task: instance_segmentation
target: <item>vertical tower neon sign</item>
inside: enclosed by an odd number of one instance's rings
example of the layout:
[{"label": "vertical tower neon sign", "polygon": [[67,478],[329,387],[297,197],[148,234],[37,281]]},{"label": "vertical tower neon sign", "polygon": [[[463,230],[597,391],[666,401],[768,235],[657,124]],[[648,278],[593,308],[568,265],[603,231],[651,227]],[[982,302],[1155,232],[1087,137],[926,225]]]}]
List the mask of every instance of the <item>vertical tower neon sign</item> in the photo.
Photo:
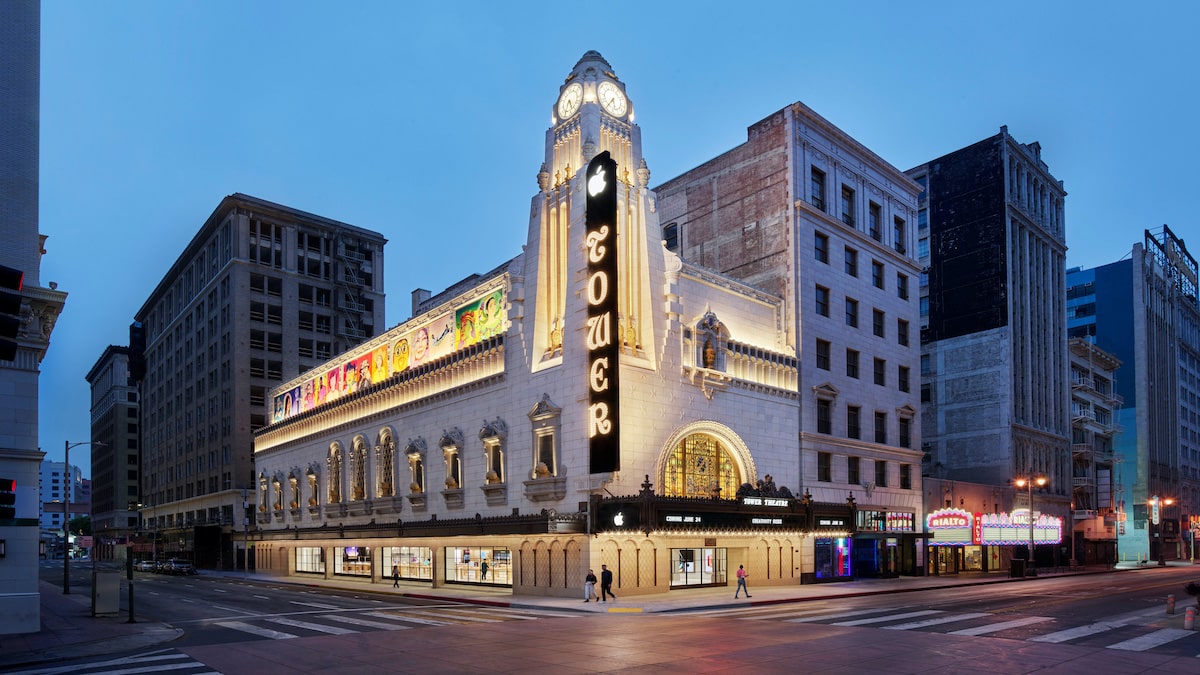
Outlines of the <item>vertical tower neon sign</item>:
[{"label": "vertical tower neon sign", "polygon": [[616,163],[606,150],[589,163],[586,173],[585,245],[588,275],[586,288],[587,314],[586,344],[587,350],[589,403],[587,411],[587,427],[589,443],[589,473],[602,473],[620,470],[619,423],[619,345],[617,339],[617,285],[618,275],[616,241]]}]

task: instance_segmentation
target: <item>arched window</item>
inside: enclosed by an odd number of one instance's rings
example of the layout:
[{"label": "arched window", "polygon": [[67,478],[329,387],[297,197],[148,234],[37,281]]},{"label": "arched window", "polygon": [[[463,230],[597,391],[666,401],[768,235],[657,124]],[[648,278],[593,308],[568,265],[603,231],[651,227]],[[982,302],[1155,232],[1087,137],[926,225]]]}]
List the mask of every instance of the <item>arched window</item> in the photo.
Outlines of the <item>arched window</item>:
[{"label": "arched window", "polygon": [[354,439],[351,461],[351,467],[353,479],[351,490],[351,497],[352,501],[363,500],[366,496],[366,442],[361,436]]},{"label": "arched window", "polygon": [[714,437],[704,434],[694,434],[686,437],[674,448],[667,460],[663,484],[665,496],[712,497],[733,498],[742,482],[740,470],[729,451]]},{"label": "arched window", "polygon": [[395,497],[395,491],[393,479],[394,465],[395,443],[390,431],[385,429],[380,432],[377,450],[377,466],[379,470],[378,493],[379,497]]},{"label": "arched window", "polygon": [[341,503],[341,497],[340,490],[342,463],[341,448],[339,443],[335,442],[331,446],[327,460],[328,466],[328,504],[334,504]]}]

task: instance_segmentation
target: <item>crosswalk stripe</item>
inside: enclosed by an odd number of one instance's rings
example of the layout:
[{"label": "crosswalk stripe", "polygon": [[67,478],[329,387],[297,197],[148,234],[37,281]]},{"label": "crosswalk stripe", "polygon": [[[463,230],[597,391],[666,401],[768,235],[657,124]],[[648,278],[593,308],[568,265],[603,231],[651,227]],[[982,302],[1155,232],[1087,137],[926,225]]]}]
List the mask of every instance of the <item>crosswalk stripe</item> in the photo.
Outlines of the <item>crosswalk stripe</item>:
[{"label": "crosswalk stripe", "polygon": [[311,607],[319,609],[343,609],[343,607],[328,604],[296,601],[291,601],[292,604]]},{"label": "crosswalk stripe", "polygon": [[431,617],[451,617],[455,620],[470,622],[493,623],[503,622],[503,619],[488,618],[459,611],[447,610],[436,612],[406,611],[404,616],[417,615]]},{"label": "crosswalk stripe", "polygon": [[[177,667],[196,667],[199,663],[192,660],[185,654],[177,652],[171,653],[152,652],[147,654],[110,660],[101,662],[86,664],[89,668],[145,664],[152,663],[156,664],[141,672],[153,672],[159,670],[175,669]],[[19,671],[7,671],[11,675],[56,675],[79,672],[82,666],[78,664],[77,665],[51,667]],[[190,662],[183,664],[167,664],[163,661],[177,661],[184,658]]]},{"label": "crosswalk stripe", "polygon": [[337,635],[349,634],[357,632],[353,630],[349,629],[308,622],[282,617],[272,617],[264,619],[274,623],[320,632]]},{"label": "crosswalk stripe", "polygon": [[136,668],[128,668],[113,670],[106,670],[102,671],[104,675],[138,675],[144,673],[156,673],[174,670],[190,669],[194,669],[198,667],[205,667],[203,663],[192,661],[194,662],[175,664],[161,664]]},{"label": "crosswalk stripe", "polygon": [[908,630],[964,620],[982,617],[991,615],[988,613],[968,613],[935,618],[902,624],[882,627],[886,630]]},{"label": "crosswalk stripe", "polygon": [[934,614],[942,614],[943,612],[936,610],[922,610],[912,612],[902,613],[855,620],[845,621],[832,624],[836,626],[857,626],[909,618]]},{"label": "crosswalk stripe", "polygon": [[976,636],[1034,624],[1052,620],[1052,617],[1027,617],[989,625],[954,631],[947,634],[953,635]]},{"label": "crosswalk stripe", "polygon": [[219,626],[271,639],[288,639],[300,637],[297,635],[260,627],[250,624],[238,621],[217,622]]},{"label": "crosswalk stripe", "polygon": [[1123,624],[1111,622],[1099,622],[1030,638],[1028,641],[1056,644],[1075,639],[1109,631],[1122,626]]},{"label": "crosswalk stripe", "polygon": [[402,613],[398,612],[392,613],[380,611],[381,612],[371,612],[365,613],[365,615],[394,620],[405,621],[428,625],[439,626],[445,625],[454,622],[450,621],[437,621],[420,617],[410,616],[406,613]]},{"label": "crosswalk stripe", "polygon": [[1113,649],[1131,651],[1142,651],[1193,635],[1195,631],[1180,629],[1163,629],[1135,638],[1107,646],[1108,649]]},{"label": "crosswalk stripe", "polygon": [[789,622],[801,623],[825,621],[826,620],[856,616],[860,616],[864,614],[874,613],[881,610],[861,610],[857,611],[850,611],[826,614],[821,614],[786,620]]},{"label": "crosswalk stripe", "polygon": [[399,630],[410,629],[411,626],[369,620],[351,616],[339,615],[330,615],[325,618],[339,622],[366,627],[377,628],[385,630]]}]

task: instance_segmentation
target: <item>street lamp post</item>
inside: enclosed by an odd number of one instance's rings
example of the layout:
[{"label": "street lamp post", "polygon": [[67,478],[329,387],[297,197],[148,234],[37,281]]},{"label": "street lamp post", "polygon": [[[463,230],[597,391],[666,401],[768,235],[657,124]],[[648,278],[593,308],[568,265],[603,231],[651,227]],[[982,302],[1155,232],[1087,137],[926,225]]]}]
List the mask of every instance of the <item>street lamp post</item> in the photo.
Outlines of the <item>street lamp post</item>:
[{"label": "street lamp post", "polygon": [[1044,476],[1031,476],[1016,478],[1013,483],[1018,487],[1023,487],[1027,489],[1028,503],[1029,537],[1028,546],[1028,556],[1029,570],[1028,574],[1032,576],[1036,575],[1034,556],[1035,545],[1034,538],[1034,514],[1032,498],[1032,491],[1035,484],[1040,488],[1048,484],[1048,479]]},{"label": "street lamp post", "polygon": [[74,487],[73,476],[69,461],[69,452],[71,448],[87,445],[106,447],[107,444],[100,442],[80,442],[72,443],[65,440],[65,448],[64,459],[66,479],[63,505],[64,525],[64,545],[63,594],[70,594],[70,560],[69,556],[70,550],[69,529],[71,493]]}]

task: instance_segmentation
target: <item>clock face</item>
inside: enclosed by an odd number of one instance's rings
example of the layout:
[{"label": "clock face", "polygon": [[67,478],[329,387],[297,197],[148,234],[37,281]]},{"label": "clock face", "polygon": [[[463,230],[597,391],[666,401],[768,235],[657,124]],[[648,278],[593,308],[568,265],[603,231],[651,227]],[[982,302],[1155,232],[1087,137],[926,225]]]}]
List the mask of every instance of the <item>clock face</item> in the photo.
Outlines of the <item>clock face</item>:
[{"label": "clock face", "polygon": [[582,87],[579,83],[573,83],[563,90],[558,103],[557,109],[558,115],[560,120],[570,119],[578,110],[582,101],[583,92]]},{"label": "clock face", "polygon": [[609,81],[602,81],[597,88],[597,95],[602,106],[608,113],[616,117],[620,117],[624,116],[627,110],[627,100],[617,85]]}]

